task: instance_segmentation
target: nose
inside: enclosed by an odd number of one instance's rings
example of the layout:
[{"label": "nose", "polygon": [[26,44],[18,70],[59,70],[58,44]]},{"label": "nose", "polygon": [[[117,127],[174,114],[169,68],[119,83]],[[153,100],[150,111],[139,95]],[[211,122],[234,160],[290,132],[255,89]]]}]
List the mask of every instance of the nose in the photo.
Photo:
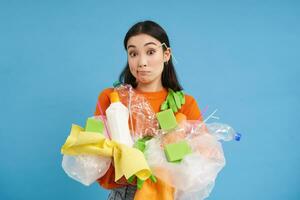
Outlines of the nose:
[{"label": "nose", "polygon": [[147,65],[147,61],[145,57],[146,56],[141,55],[139,59],[139,65],[137,66],[142,67],[146,67]]}]

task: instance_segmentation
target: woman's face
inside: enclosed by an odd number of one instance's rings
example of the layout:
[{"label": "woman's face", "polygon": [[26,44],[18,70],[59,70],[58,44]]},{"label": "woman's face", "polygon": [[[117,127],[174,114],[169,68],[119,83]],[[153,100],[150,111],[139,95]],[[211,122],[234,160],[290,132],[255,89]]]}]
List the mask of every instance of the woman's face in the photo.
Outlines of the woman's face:
[{"label": "woman's face", "polygon": [[133,36],[128,40],[127,44],[127,48],[128,62],[132,75],[135,77],[138,84],[161,84],[161,75],[164,67],[164,63],[170,59],[170,49],[163,51],[162,45],[161,45],[160,41],[151,36],[144,34],[138,34],[140,35]]}]

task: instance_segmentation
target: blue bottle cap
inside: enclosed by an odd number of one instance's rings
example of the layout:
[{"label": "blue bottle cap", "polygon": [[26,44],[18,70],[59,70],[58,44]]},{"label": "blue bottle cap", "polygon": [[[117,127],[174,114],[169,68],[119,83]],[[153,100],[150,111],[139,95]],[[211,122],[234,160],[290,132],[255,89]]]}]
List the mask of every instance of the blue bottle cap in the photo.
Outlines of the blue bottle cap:
[{"label": "blue bottle cap", "polygon": [[236,142],[237,141],[240,141],[242,135],[240,133],[236,133],[234,138]]}]

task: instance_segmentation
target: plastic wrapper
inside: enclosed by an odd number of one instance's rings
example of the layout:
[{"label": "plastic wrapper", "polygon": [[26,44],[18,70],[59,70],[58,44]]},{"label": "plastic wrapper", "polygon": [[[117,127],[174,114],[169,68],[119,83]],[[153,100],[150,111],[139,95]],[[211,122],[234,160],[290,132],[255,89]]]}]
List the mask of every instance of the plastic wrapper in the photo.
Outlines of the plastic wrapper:
[{"label": "plastic wrapper", "polygon": [[[164,133],[161,135],[153,138],[146,143],[145,156],[150,167],[156,177],[167,183],[176,189],[176,199],[196,199],[200,200],[208,197],[214,186],[215,180],[219,172],[225,165],[225,159],[221,143],[217,139],[213,134],[209,133],[205,125],[198,121],[186,121],[179,125],[177,129]],[[187,155],[179,163],[168,162],[164,150],[165,145],[179,142],[183,140],[187,141],[192,151],[191,153]]]},{"label": "plastic wrapper", "polygon": [[64,155],[63,158],[62,162],[62,166],[64,170],[68,175],[68,176],[77,181],[87,186],[88,186],[104,175],[107,171],[108,170],[111,163],[111,159],[110,157],[106,157],[93,155],[80,155],[76,156]]},{"label": "plastic wrapper", "polygon": [[[62,164],[62,166],[67,175],[73,179],[87,186],[91,185],[94,182],[98,179],[102,177],[106,172],[108,170],[111,163],[111,157],[106,157],[95,155],[89,155],[83,154],[85,155],[78,155],[74,156],[70,155],[63,155]],[[93,117],[88,117],[97,120],[104,122],[103,121],[107,119],[106,118],[105,116],[91,116]],[[100,133],[96,132],[96,134],[100,134],[102,133],[107,139],[108,137],[105,127],[104,127],[102,132]],[[93,132],[97,131],[95,125],[94,123],[92,126]]]},{"label": "plastic wrapper", "polygon": [[[151,136],[152,138],[139,146],[144,149],[142,150],[153,175],[175,188],[175,200],[186,200],[190,199],[201,200],[207,198],[213,189],[217,176],[220,171],[225,165],[225,158],[220,140],[229,141],[234,139],[239,141],[242,134],[236,133],[229,125],[218,123],[204,124],[216,111],[211,114],[204,122],[198,121],[188,121],[185,119],[179,122],[178,126],[174,129],[167,131],[160,130],[156,114],[145,97],[134,92],[130,85],[120,85],[114,89],[118,92],[121,102],[128,108],[130,116],[129,123],[131,130],[131,134],[134,140],[143,139],[147,136]],[[85,185],[89,185],[104,175],[108,169],[111,163],[111,157],[107,157],[91,155],[82,155],[74,156],[64,155],[62,163],[63,168],[69,176]],[[180,160],[173,160],[173,162],[168,162],[164,148],[178,143],[183,144],[189,148],[187,154]],[[97,118],[105,122],[105,118]],[[103,134],[107,137],[105,129]],[[178,150],[176,145],[174,152]],[[167,158],[170,159],[170,153]]]},{"label": "plastic wrapper", "polygon": [[133,136],[136,141],[137,138],[141,138],[147,136],[153,136],[158,133],[157,132],[159,125],[157,120],[156,115],[147,99],[143,96],[136,93],[135,93],[130,85],[121,85],[115,88],[115,89],[118,93],[120,97],[121,102],[129,109],[130,114],[130,118],[129,123],[132,131],[131,131]]}]

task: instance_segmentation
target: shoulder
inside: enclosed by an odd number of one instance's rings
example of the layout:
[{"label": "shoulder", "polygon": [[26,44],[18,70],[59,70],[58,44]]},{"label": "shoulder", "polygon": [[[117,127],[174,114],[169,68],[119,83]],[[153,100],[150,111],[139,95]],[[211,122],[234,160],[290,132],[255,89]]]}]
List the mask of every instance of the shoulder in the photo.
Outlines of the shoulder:
[{"label": "shoulder", "polygon": [[186,94],[185,95],[185,102],[184,106],[185,110],[192,110],[196,109],[199,110],[199,108],[196,100],[192,95]]},{"label": "shoulder", "polygon": [[185,103],[182,107],[180,111],[181,112],[186,115],[188,120],[202,120],[202,118],[200,110],[198,106],[198,104],[196,100],[192,95],[186,94],[185,95]]},{"label": "shoulder", "polygon": [[186,104],[195,103],[197,103],[194,97],[188,94],[185,94],[185,98]]},{"label": "shoulder", "polygon": [[109,95],[112,91],[113,93],[113,88],[107,88],[103,90],[99,93],[98,99],[100,99],[98,100],[105,98],[109,98]]},{"label": "shoulder", "polygon": [[[109,94],[113,91],[113,88],[107,88],[103,90],[99,93],[96,107],[94,114],[95,116],[97,115],[104,114],[106,114],[101,112],[105,111],[110,104]],[[101,109],[98,108],[100,107]]]},{"label": "shoulder", "polygon": [[100,93],[100,95],[103,94],[109,95],[114,89],[112,88],[107,88],[103,89]]}]

